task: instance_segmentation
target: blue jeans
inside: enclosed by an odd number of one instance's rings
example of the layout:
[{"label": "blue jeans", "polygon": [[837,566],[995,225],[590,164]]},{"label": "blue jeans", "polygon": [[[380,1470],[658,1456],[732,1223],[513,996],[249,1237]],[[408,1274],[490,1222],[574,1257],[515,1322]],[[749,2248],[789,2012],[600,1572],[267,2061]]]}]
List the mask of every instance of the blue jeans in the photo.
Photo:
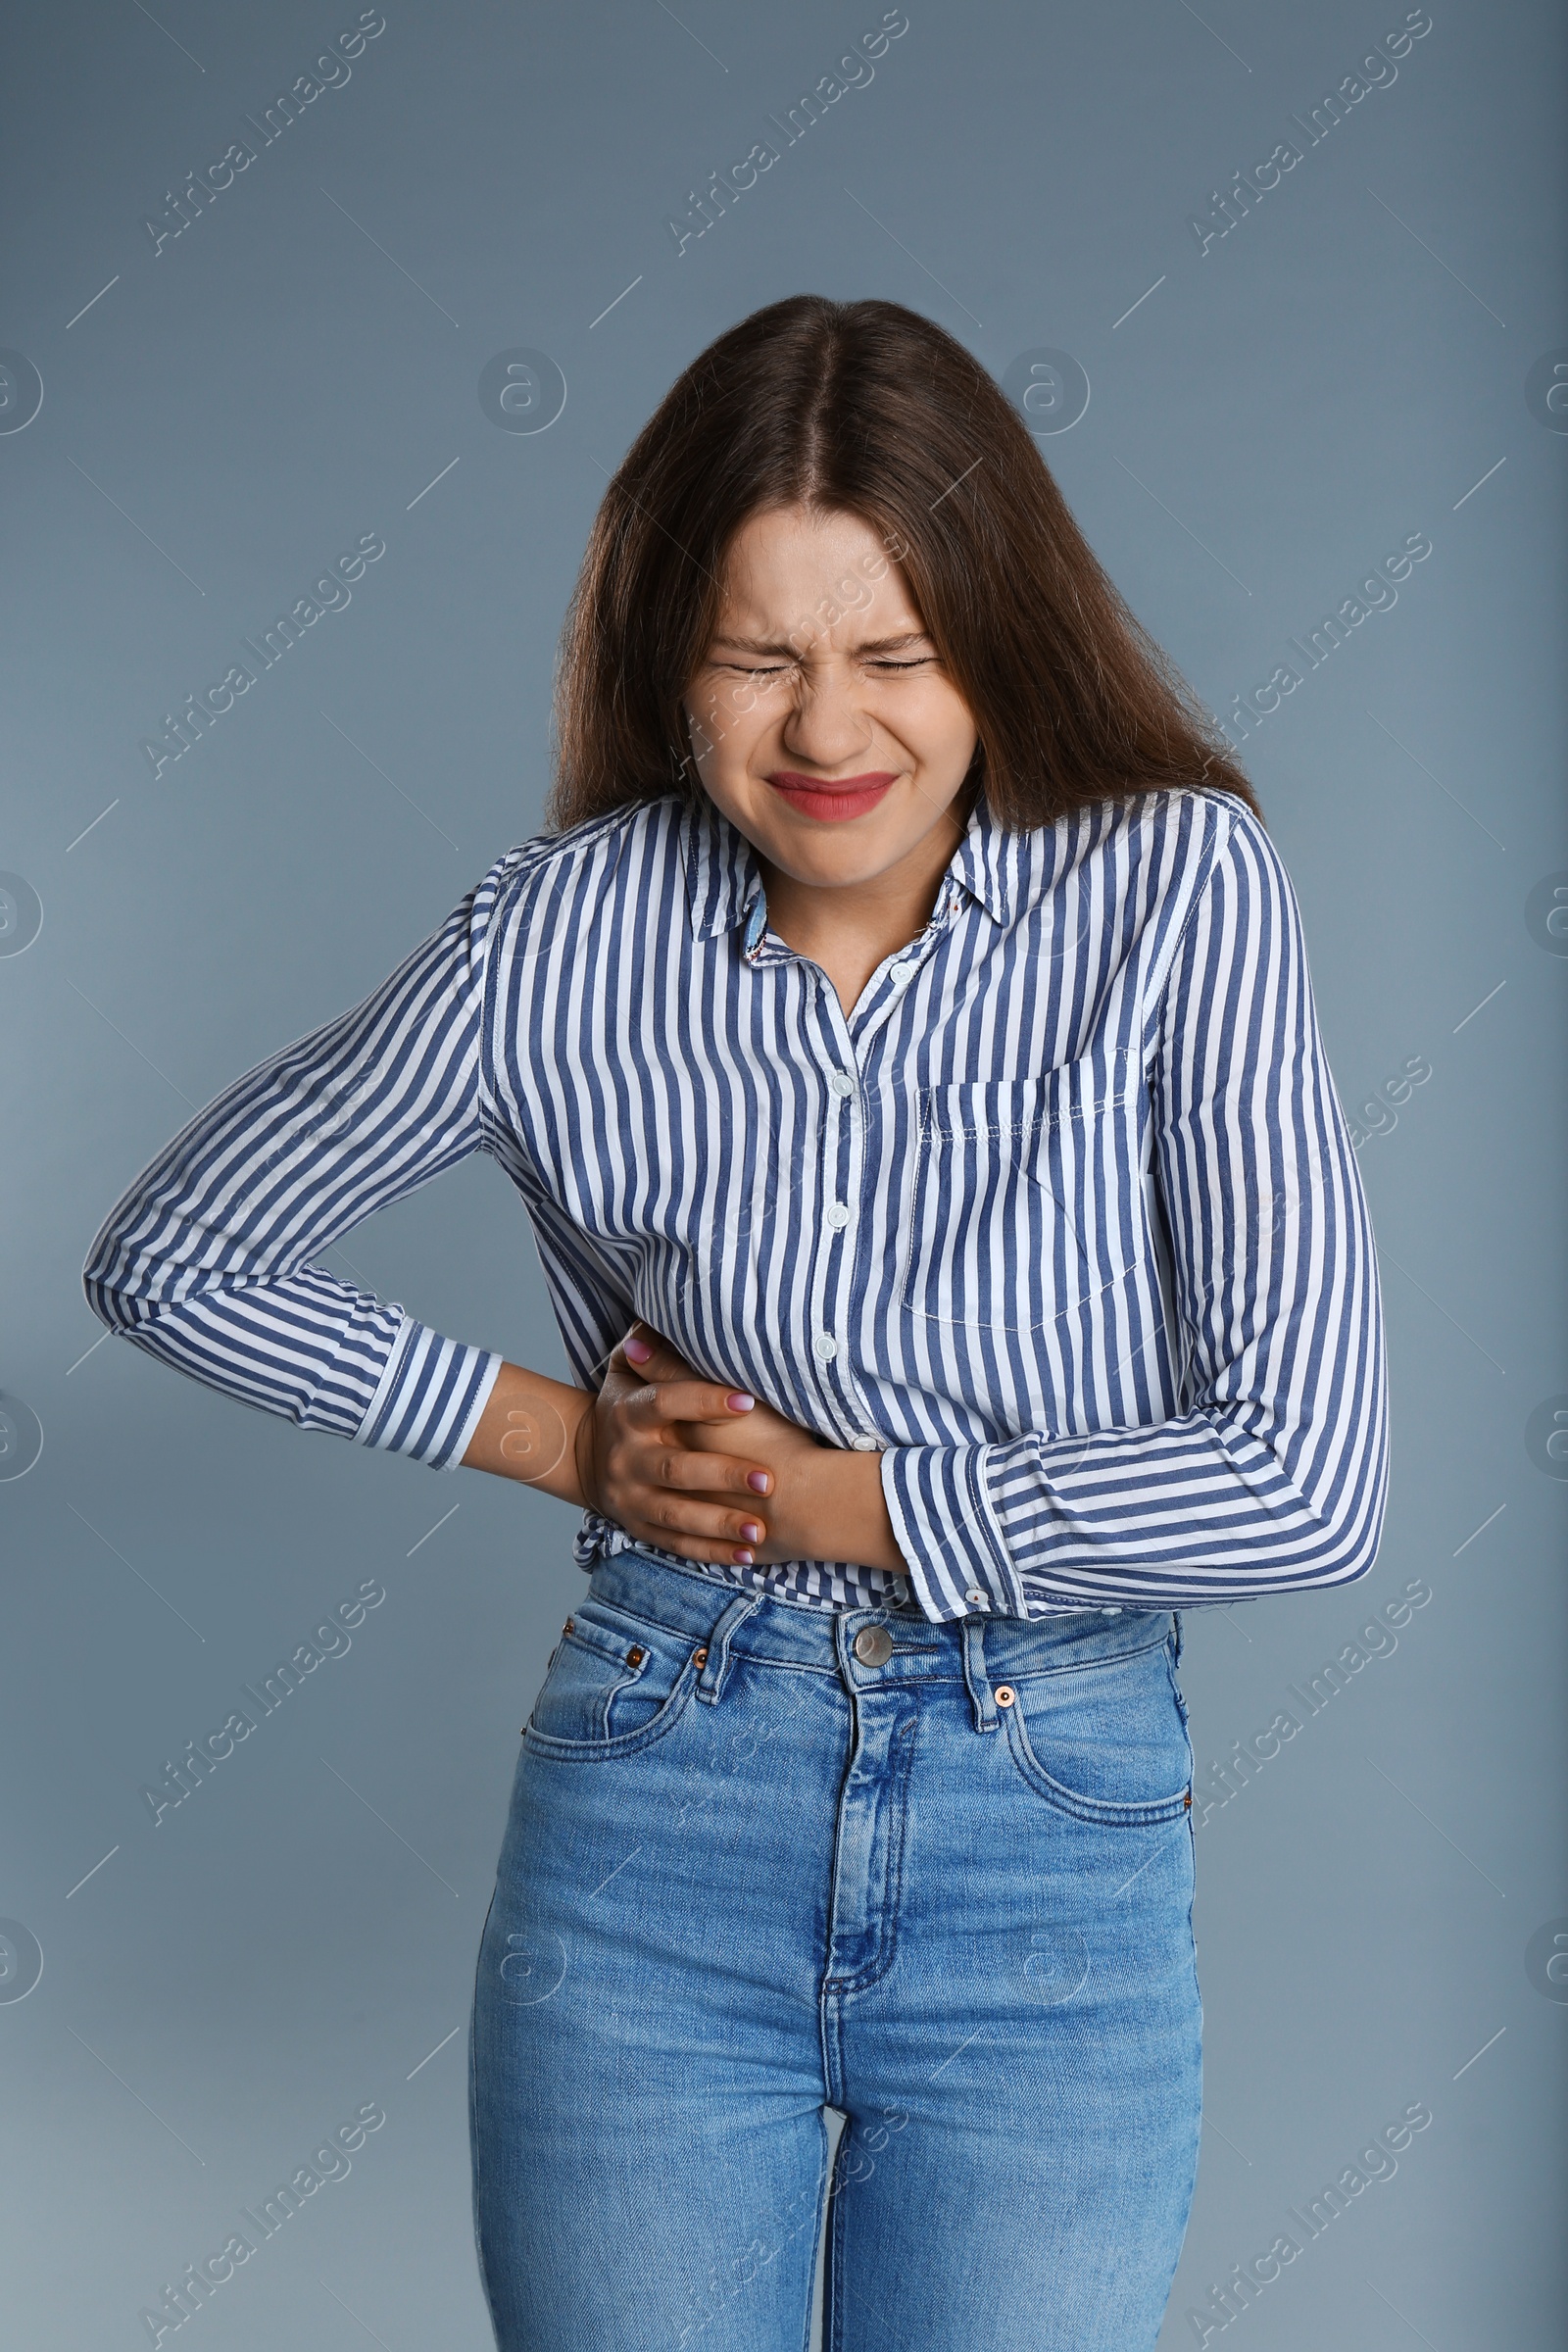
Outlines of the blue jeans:
[{"label": "blue jeans", "polygon": [[[726,1589],[631,1551],[600,1560],[562,1636],[526,1727],[477,1972],[469,2064],[475,2238],[500,2352],[804,2352],[821,2221],[829,2213],[825,2341],[831,2352],[1149,2352],[1158,2332],[1190,2207],[1200,2129],[1200,2009],[1192,1936],[1191,1751],[1174,1673],[1180,1624],[1146,1610],[935,1625],[903,1610],[829,1612]],[[825,2106],[848,2118],[830,2179]]]}]

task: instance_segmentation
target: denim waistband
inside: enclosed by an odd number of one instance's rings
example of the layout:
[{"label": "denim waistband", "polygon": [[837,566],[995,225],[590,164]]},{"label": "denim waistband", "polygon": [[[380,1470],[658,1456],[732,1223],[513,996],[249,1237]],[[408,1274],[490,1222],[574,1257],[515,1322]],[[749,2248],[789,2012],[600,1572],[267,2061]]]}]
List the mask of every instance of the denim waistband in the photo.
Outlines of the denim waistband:
[{"label": "denim waistband", "polygon": [[861,1628],[884,1627],[893,1644],[892,1655],[878,1662],[876,1681],[972,1678],[976,1647],[982,1648],[988,1680],[1018,1681],[1140,1651],[1180,1630],[1170,1611],[1134,1609],[1070,1611],[1035,1620],[978,1614],[957,1622],[933,1623],[910,1606],[827,1610],[720,1583],[696,1566],[683,1571],[629,1547],[597,1560],[589,1580],[590,1596],[654,1625],[705,1644],[723,1627],[728,1657],[840,1675]]}]

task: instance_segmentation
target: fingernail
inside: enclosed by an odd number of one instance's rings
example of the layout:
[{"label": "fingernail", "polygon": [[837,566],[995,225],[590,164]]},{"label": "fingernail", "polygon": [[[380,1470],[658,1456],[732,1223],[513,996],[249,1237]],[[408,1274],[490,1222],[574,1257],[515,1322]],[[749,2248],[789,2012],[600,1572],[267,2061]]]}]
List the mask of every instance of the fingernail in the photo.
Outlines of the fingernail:
[{"label": "fingernail", "polygon": [[733,1553],[733,1559],[736,1564],[744,1564],[749,1565],[754,1563],[754,1555],[751,1549],[745,1548],[738,1548]]},{"label": "fingernail", "polygon": [[756,1400],[752,1395],[744,1392],[730,1392],[726,1400],[731,1408],[738,1411],[753,1409]]},{"label": "fingernail", "polygon": [[762,1471],[754,1471],[748,1475],[748,1485],[755,1491],[760,1494],[767,1494],[769,1482],[768,1474]]},{"label": "fingernail", "polygon": [[641,1363],[650,1359],[653,1351],[652,1348],[645,1342],[635,1339],[630,1339],[625,1342],[624,1351],[628,1358],[635,1363]]},{"label": "fingernail", "polygon": [[761,1539],[762,1531],[761,1527],[759,1523],[750,1522],[744,1523],[740,1532],[746,1541],[754,1544]]}]

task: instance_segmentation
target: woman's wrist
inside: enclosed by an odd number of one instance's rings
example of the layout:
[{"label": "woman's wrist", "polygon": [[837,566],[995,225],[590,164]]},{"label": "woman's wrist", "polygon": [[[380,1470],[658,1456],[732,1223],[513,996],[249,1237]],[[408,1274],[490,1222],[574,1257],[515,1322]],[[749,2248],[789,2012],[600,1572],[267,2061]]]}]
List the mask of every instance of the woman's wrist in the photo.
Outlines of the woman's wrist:
[{"label": "woman's wrist", "polygon": [[505,1361],[463,1459],[463,1466],[479,1469],[533,1486],[564,1501],[586,1508],[591,1494],[591,1462],[583,1463],[584,1424],[591,1440],[593,1394]]},{"label": "woman's wrist", "polygon": [[769,1522],[768,1551],[781,1557],[846,1560],[906,1576],[909,1568],[897,1543],[881,1480],[881,1453],[825,1446],[794,1468],[789,1483],[796,1492],[779,1495],[783,1508],[771,1511],[765,1502],[761,1513]]}]

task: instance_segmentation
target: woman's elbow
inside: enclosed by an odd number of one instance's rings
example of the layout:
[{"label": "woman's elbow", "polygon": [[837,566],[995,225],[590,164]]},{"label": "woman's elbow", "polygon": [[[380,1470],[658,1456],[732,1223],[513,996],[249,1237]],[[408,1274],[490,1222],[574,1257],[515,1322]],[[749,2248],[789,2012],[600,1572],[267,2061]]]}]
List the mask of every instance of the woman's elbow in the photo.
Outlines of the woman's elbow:
[{"label": "woman's elbow", "polygon": [[82,1268],[81,1287],[87,1305],[112,1333],[129,1333],[148,1317],[145,1302],[137,1298],[114,1269],[124,1260],[118,1241],[112,1236],[99,1241]]},{"label": "woman's elbow", "polygon": [[1387,1473],[1381,1465],[1370,1479],[1319,1508],[1320,1539],[1316,1546],[1318,1571],[1312,1582],[1336,1587],[1359,1581],[1370,1572],[1378,1556],[1384,1527],[1387,1496]]}]

